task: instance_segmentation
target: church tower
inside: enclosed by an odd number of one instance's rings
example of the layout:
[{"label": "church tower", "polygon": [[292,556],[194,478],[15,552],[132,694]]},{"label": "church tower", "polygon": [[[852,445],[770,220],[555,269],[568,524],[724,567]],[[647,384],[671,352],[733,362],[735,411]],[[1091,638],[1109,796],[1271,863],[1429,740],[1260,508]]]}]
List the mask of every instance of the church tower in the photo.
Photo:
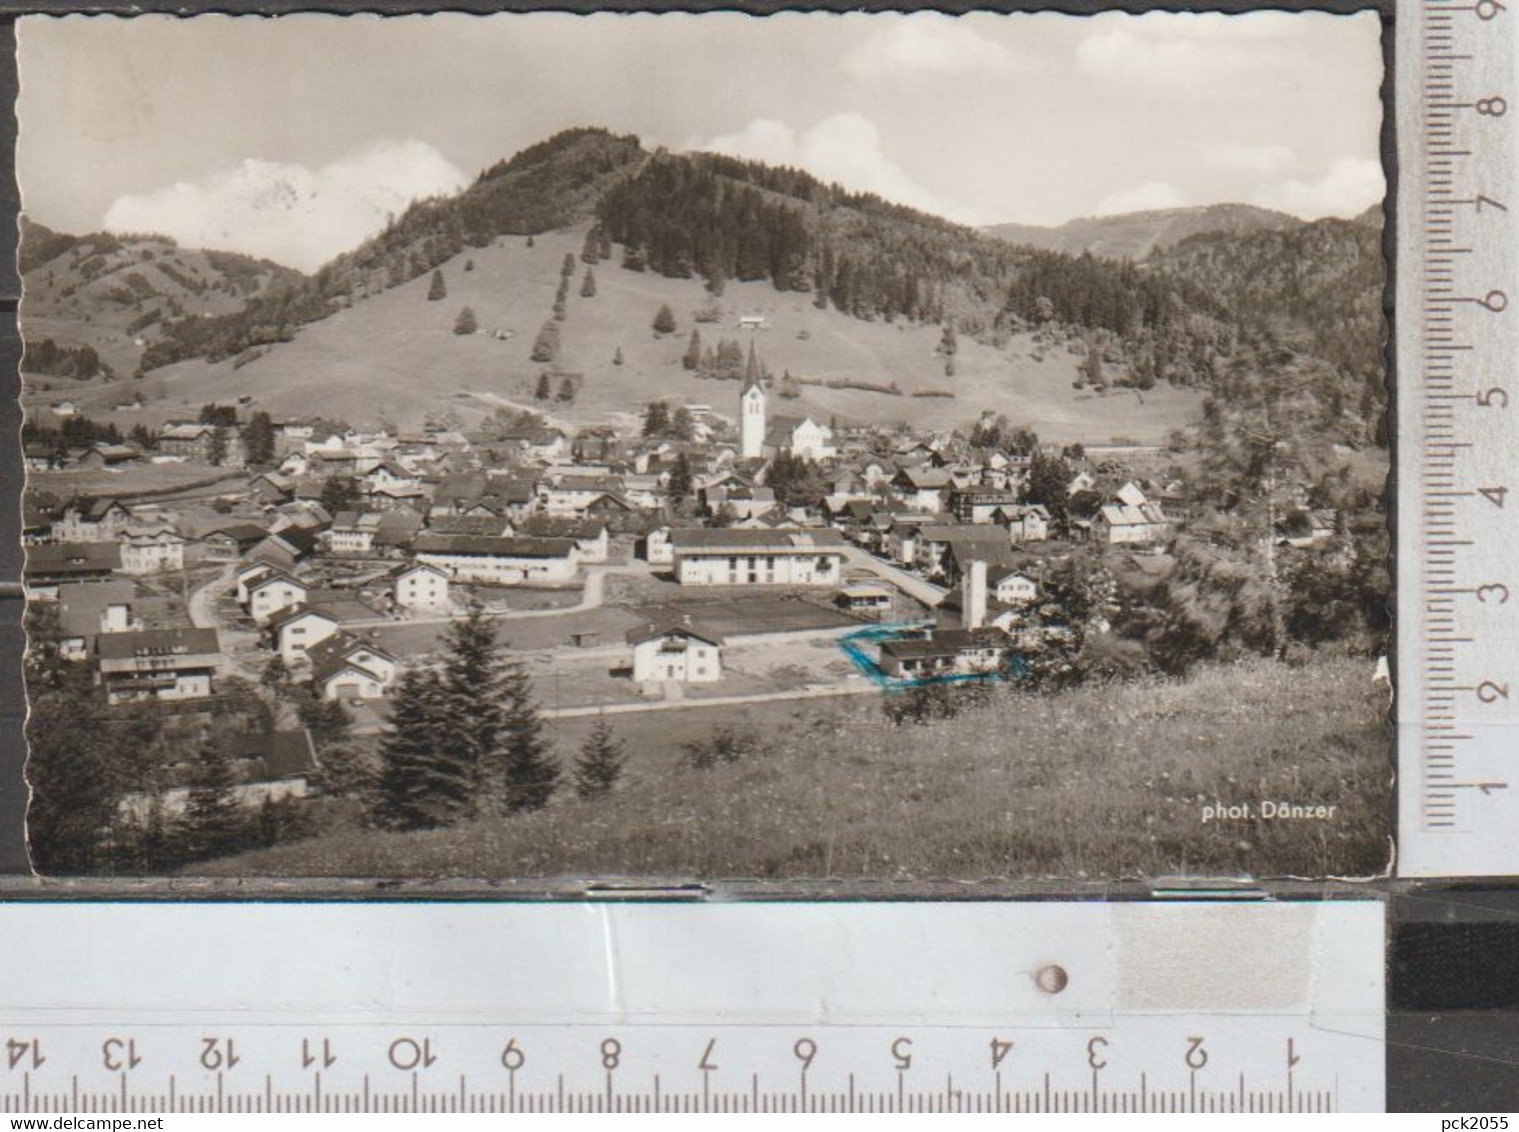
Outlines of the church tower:
[{"label": "church tower", "polygon": [[754,347],[751,341],[745,374],[740,393],[740,456],[744,459],[758,459],[762,457],[766,430],[766,396]]}]

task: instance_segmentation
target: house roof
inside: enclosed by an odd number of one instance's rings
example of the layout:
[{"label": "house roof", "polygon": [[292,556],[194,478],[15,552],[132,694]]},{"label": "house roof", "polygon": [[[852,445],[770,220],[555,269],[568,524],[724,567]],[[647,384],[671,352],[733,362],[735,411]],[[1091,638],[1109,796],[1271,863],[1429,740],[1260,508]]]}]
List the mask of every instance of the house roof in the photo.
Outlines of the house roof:
[{"label": "house roof", "polygon": [[670,610],[656,616],[644,624],[628,631],[626,635],[627,643],[635,646],[644,642],[676,634],[699,639],[715,645],[723,645],[723,637],[694,620],[688,614]]},{"label": "house roof", "polygon": [[246,587],[247,591],[250,595],[266,586],[279,582],[299,587],[303,593],[308,592],[310,588],[307,583],[286,572],[273,567],[268,567],[266,572],[256,580],[248,583]]},{"label": "house roof", "polygon": [[803,553],[821,550],[843,549],[844,543],[842,533],[828,528],[780,528],[774,529],[691,528],[671,530],[670,541],[676,552],[724,551],[728,553],[793,551]]},{"label": "house roof", "polygon": [[45,544],[27,547],[24,574],[28,576],[49,576],[106,572],[121,569],[120,545],[115,542]]},{"label": "house roof", "polygon": [[331,622],[335,625],[341,624],[341,619],[326,608],[318,609],[304,602],[299,602],[284,608],[274,614],[268,622],[269,629],[277,632],[286,625],[309,615],[315,615]]},{"label": "house roof", "polygon": [[455,554],[517,558],[566,558],[577,549],[574,540],[561,538],[534,538],[457,535],[434,533],[422,533],[415,539],[414,549],[419,553]]},{"label": "house roof", "polygon": [[396,566],[389,571],[387,576],[398,579],[419,571],[433,574],[446,579],[448,578],[447,572],[430,563],[424,562],[408,562]]},{"label": "house roof", "polygon": [[927,639],[915,638],[884,641],[881,646],[883,653],[902,659],[914,659],[930,657],[951,657],[966,649],[976,649],[1005,647],[1009,640],[1001,630],[991,628],[971,629],[957,629],[948,628],[933,630]]},{"label": "house roof", "polygon": [[315,665],[330,664],[346,660],[354,654],[361,652],[371,653],[392,661],[397,658],[370,638],[358,636],[351,632],[340,631],[307,649],[307,657]]},{"label": "house roof", "polygon": [[205,535],[205,539],[221,536],[234,540],[240,545],[252,545],[266,536],[269,532],[264,528],[252,523],[240,523],[216,528]]},{"label": "house roof", "polygon": [[1119,503],[1110,503],[1102,505],[1100,512],[1103,521],[1114,527],[1155,525],[1168,523],[1168,519],[1159,505],[1148,503],[1137,506]]},{"label": "house roof", "polygon": [[241,769],[244,782],[271,781],[311,775],[319,768],[312,740],[308,729],[300,728],[239,737],[233,748],[233,756],[246,765]]},{"label": "house roof", "polygon": [[131,605],[134,597],[134,585],[126,579],[102,582],[84,583],[65,583],[59,586],[57,605],[59,625],[64,637],[92,637],[100,631],[100,617],[110,605]]},{"label": "house roof", "polygon": [[185,655],[207,655],[221,652],[215,629],[180,627],[168,629],[149,629],[99,635],[96,640],[96,653],[103,660],[129,660],[140,656]]}]

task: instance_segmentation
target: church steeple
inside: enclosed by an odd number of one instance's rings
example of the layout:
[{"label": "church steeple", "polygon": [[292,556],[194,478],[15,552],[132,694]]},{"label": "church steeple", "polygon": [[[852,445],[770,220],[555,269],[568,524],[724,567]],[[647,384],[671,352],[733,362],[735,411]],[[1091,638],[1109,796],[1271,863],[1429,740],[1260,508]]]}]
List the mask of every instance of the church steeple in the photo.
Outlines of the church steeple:
[{"label": "church steeple", "polygon": [[761,375],[761,369],[754,346],[751,340],[745,375],[740,392],[740,456],[745,459],[760,459],[763,454],[766,429],[766,393]]},{"label": "church steeple", "polygon": [[751,339],[746,365],[745,375],[741,389],[741,397],[752,386],[762,386],[761,370],[758,361],[754,343]]}]

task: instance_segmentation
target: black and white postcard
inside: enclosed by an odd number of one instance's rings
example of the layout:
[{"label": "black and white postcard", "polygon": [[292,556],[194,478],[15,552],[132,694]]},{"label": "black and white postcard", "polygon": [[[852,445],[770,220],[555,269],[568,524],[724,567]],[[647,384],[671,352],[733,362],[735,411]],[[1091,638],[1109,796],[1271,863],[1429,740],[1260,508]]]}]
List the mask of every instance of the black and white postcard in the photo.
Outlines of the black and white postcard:
[{"label": "black and white postcard", "polygon": [[19,22],[21,227],[30,853],[43,876],[526,880],[572,877],[1088,881],[1176,876],[1371,877],[1391,860],[1388,474],[1379,18],[1273,11],[1247,14],[569,15],[23,17]]}]

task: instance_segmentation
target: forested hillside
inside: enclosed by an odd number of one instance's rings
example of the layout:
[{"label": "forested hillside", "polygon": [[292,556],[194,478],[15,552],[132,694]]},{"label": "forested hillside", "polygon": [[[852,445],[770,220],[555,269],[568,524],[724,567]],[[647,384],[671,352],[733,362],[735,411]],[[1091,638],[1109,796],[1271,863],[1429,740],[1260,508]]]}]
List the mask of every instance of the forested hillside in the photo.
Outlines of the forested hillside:
[{"label": "forested hillside", "polygon": [[761,282],[858,320],[929,324],[1000,350],[1030,332],[1039,348],[1064,348],[1086,356],[1081,385],[1149,390],[1161,383],[1214,390],[1225,373],[1265,362],[1267,352],[1283,349],[1316,381],[1324,419],[1337,419],[1336,434],[1351,444],[1374,440],[1382,407],[1380,290],[1383,268],[1376,231],[1366,223],[1333,221],[1277,227],[1279,217],[1224,213],[1251,231],[1192,235],[1140,264],[1024,247],[865,194],[853,193],[799,171],[705,154],[648,153],[635,139],[593,128],[564,132],[488,169],[458,196],[419,202],[374,238],[309,277],[283,277],[234,311],[186,314],[164,326],[141,360],[145,370],[196,356],[217,362],[292,337],[298,328],[428,273],[468,250],[586,225],[581,260],[670,279],[699,279],[715,300],[729,282]]}]

